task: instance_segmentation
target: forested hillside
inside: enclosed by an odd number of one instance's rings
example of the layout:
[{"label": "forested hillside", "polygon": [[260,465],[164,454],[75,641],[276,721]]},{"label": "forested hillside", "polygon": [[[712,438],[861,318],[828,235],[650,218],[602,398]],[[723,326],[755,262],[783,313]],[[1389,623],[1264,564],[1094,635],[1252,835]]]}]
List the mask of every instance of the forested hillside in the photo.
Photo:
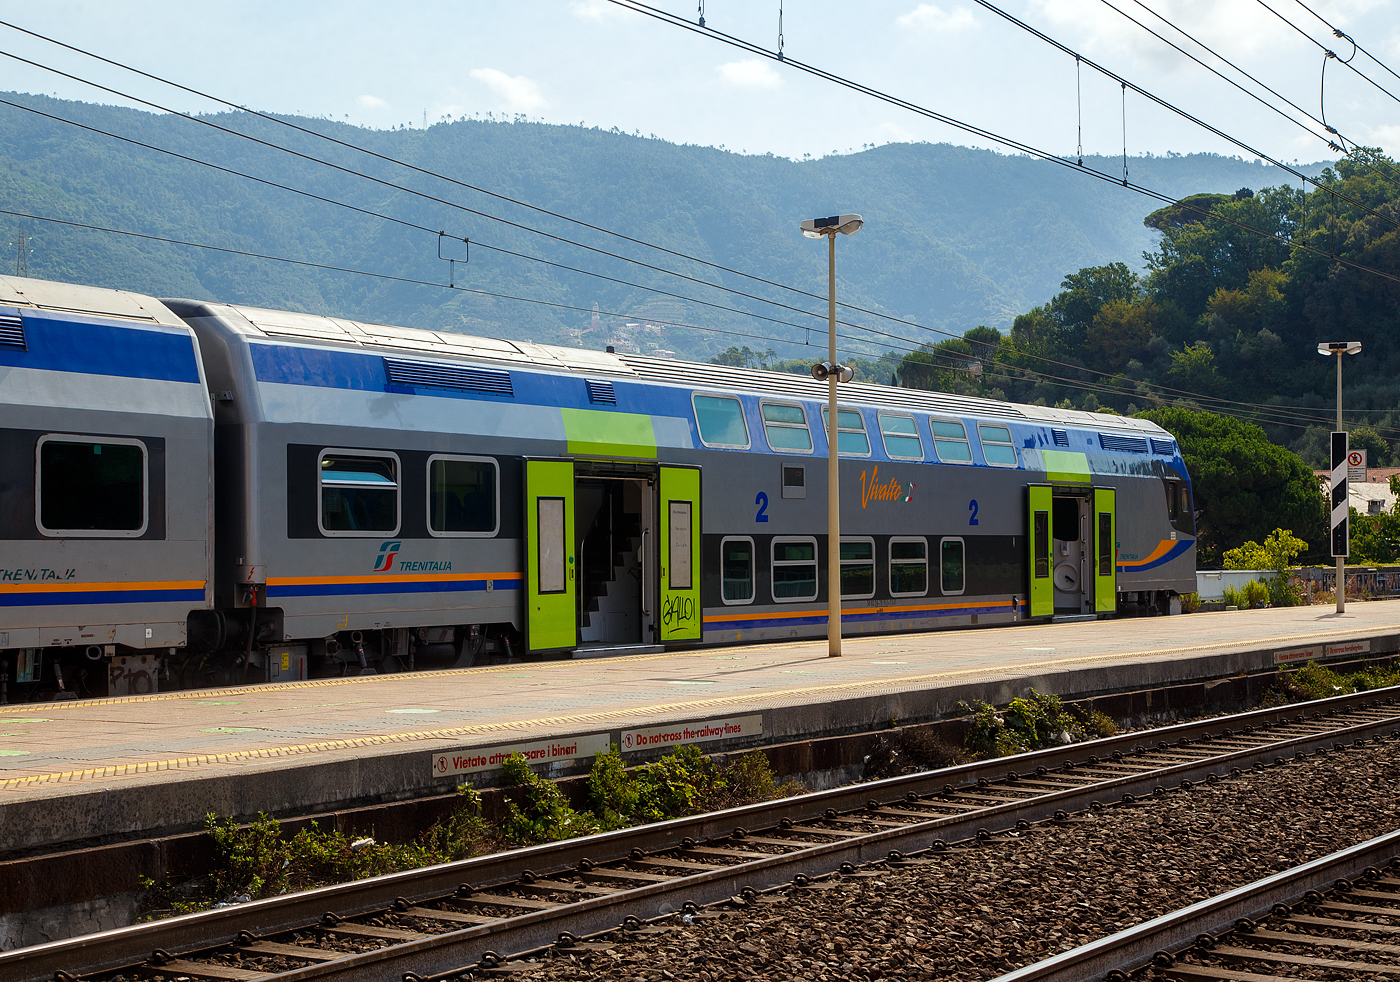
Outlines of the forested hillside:
[{"label": "forested hillside", "polygon": [[[441,204],[173,116],[11,93],[0,107],[0,209],[446,285],[448,264],[438,259],[438,231],[472,239],[469,265],[456,271],[458,286],[561,305],[549,306],[28,221],[30,275],[171,295],[225,300],[509,337],[598,346],[608,340],[702,359],[736,344],[797,358],[809,324],[818,346],[825,321],[677,279],[461,210],[461,206],[825,315],[824,304],[569,224],[440,179],[328,144],[249,114],[225,112],[206,121],[434,196]],[[1135,269],[1161,236],[1141,224],[1153,201],[1054,164],[947,145],[888,145],[851,155],[801,161],[674,144],[633,134],[515,121],[460,120],[419,130],[368,131],[321,118],[295,122],[451,178],[783,284],[826,294],[822,247],[797,235],[800,219],[842,211],[863,213],[867,227],[839,247],[840,296],[871,309],[959,335],[981,324],[1008,334],[1014,318],[1055,293],[1066,271],[1120,261]],[[1278,170],[1236,158],[1197,156],[1128,159],[1133,179],[1175,196],[1281,183]],[[377,213],[369,215],[264,185],[15,108],[23,106]],[[618,336],[623,324],[651,319],[697,325],[730,334],[670,328]],[[916,345],[939,337],[917,327],[859,318]],[[773,318],[764,320],[643,290],[650,287]],[[1118,174],[1120,160],[1085,158],[1085,165]],[[22,222],[6,215],[7,241],[14,242]],[[571,272],[562,265],[604,274],[635,286]],[[852,348],[878,355],[881,338]],[[548,265],[487,248],[497,247],[560,265]],[[604,313],[596,331],[590,313],[595,302]]]},{"label": "forested hillside", "polygon": [[1361,150],[1321,174],[1322,187],[1304,195],[1297,187],[1242,188],[1231,194],[1201,193],[1148,215],[1143,224],[1161,234],[1146,256],[1146,275],[1137,276],[1130,260],[1088,267],[1066,275],[1057,294],[1016,317],[1008,330],[980,328],[905,358],[898,371],[901,384],[1132,414],[1164,403],[1203,407],[1255,419],[1275,442],[1291,447],[1311,466],[1327,466],[1327,433],[1334,427],[1335,359],[1316,354],[1318,342],[1361,340],[1362,355],[1347,358],[1344,373],[1347,424],[1354,445],[1368,448],[1372,467],[1393,463],[1400,432],[1400,168],[1378,152]]}]

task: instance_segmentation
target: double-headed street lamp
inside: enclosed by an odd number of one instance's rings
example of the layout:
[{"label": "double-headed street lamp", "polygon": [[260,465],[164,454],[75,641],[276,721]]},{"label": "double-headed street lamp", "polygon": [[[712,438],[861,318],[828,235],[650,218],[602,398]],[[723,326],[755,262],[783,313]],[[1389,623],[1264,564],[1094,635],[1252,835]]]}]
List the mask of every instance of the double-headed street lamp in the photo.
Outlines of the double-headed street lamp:
[{"label": "double-headed street lamp", "polygon": [[850,381],[853,375],[851,368],[838,365],[836,352],[835,239],[837,233],[852,235],[864,225],[860,215],[841,215],[803,221],[800,228],[804,236],[816,239],[824,237],[828,240],[829,266],[829,360],[812,367],[813,378],[828,380],[829,387],[829,406],[827,414],[828,466],[828,529],[829,657],[841,656],[840,522],[839,511],[839,443],[837,381]]},{"label": "double-headed street lamp", "polygon": [[1337,614],[1345,611],[1345,559],[1349,552],[1349,499],[1347,481],[1349,442],[1343,426],[1342,401],[1342,355],[1358,355],[1363,345],[1359,341],[1319,343],[1317,349],[1320,355],[1337,357],[1337,405],[1336,428],[1331,439],[1331,528],[1332,554],[1336,558],[1335,591]]}]

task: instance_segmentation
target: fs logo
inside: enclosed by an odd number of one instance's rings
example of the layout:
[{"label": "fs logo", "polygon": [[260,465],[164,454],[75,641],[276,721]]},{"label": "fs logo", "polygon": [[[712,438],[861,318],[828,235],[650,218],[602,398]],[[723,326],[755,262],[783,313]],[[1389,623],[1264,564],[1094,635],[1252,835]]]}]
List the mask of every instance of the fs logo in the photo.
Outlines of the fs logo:
[{"label": "fs logo", "polygon": [[386,541],[380,547],[376,564],[373,569],[374,572],[387,572],[392,569],[394,559],[401,546],[401,541]]}]

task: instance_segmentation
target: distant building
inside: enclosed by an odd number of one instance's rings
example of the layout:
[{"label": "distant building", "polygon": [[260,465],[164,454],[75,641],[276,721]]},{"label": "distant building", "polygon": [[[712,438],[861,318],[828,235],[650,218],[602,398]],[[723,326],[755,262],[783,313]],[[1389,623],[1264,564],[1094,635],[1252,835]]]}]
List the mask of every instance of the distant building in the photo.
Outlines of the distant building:
[{"label": "distant building", "polygon": [[[1366,482],[1348,482],[1349,505],[1360,514],[1377,514],[1392,510],[1398,497],[1389,490],[1389,477],[1400,474],[1400,467],[1368,467]],[[1318,469],[1314,471],[1324,492],[1330,492],[1330,470]]]}]

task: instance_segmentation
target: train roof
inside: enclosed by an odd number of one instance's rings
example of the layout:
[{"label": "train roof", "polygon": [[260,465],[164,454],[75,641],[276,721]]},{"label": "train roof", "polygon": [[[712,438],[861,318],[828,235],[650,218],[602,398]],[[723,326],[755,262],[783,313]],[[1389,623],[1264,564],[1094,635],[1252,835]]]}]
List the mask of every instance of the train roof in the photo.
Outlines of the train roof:
[{"label": "train roof", "polygon": [[154,298],[130,292],[44,280],[0,275],[0,305],[61,313],[72,313],[156,324],[188,330],[188,326],[162,303]]},{"label": "train roof", "polygon": [[[200,301],[165,300],[185,316],[222,315],[224,322],[246,336],[292,340],[332,346],[384,349],[430,357],[590,376],[608,376],[688,388],[783,396],[818,402],[827,400],[827,384],[804,375],[718,365],[473,336],[452,332],[374,324],[327,316]],[[1159,434],[1167,432],[1151,421],[1115,415],[1011,403],[945,393],[863,383],[844,383],[841,387],[842,403],[963,416],[1025,420],[1031,422]]]}]

